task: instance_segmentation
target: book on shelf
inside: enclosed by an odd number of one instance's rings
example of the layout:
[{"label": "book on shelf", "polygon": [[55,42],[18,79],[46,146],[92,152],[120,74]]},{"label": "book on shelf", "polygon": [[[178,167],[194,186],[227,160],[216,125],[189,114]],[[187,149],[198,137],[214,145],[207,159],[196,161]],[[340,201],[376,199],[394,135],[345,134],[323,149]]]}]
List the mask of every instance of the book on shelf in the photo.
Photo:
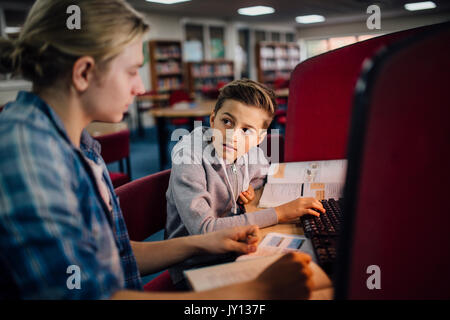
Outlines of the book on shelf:
[{"label": "book on shelf", "polygon": [[301,197],[312,197],[320,200],[332,198],[338,199],[342,197],[346,174],[347,162],[344,158],[340,160],[308,161],[304,162],[275,163],[270,166],[266,184],[259,202],[259,207],[275,207],[291,201]]}]

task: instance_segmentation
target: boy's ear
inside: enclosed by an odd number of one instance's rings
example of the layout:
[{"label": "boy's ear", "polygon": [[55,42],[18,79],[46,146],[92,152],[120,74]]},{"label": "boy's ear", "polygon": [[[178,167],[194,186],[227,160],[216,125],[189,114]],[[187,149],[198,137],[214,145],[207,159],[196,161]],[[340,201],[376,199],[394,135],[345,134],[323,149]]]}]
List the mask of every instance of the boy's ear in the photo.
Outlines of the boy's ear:
[{"label": "boy's ear", "polygon": [[76,90],[81,92],[85,91],[88,87],[93,77],[94,72],[95,62],[93,58],[89,56],[83,56],[76,60],[73,66],[72,71],[72,84]]},{"label": "boy's ear", "polygon": [[213,111],[210,116],[210,127],[213,127],[213,124],[215,117],[214,111]]}]

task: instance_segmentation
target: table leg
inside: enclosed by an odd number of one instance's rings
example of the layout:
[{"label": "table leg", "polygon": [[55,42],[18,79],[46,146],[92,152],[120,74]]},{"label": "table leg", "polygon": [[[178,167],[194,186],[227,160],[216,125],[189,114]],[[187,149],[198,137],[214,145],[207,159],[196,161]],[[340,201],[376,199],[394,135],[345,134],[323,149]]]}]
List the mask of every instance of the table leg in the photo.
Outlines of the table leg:
[{"label": "table leg", "polygon": [[156,117],[157,132],[158,136],[159,151],[160,167],[160,171],[163,170],[167,162],[167,140],[165,130],[166,132],[165,123],[165,118],[163,117]]},{"label": "table leg", "polygon": [[140,109],[141,105],[141,103],[140,101],[136,101],[136,107],[137,105],[136,112],[137,117],[138,131],[138,135],[141,137],[143,137],[145,134],[142,122]]}]

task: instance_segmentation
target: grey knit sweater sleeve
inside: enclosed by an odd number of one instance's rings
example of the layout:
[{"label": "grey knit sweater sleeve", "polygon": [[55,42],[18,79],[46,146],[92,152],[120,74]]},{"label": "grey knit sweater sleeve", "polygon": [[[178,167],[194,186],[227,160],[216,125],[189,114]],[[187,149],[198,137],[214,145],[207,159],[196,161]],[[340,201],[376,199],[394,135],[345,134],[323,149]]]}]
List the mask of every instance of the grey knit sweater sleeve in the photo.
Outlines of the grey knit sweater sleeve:
[{"label": "grey knit sweater sleeve", "polygon": [[198,234],[220,230],[226,228],[237,226],[255,224],[261,227],[269,226],[277,223],[277,218],[275,210],[271,208],[266,209],[255,212],[235,215],[231,212],[232,201],[230,193],[224,181],[220,171],[209,165],[201,164],[180,164],[173,165],[167,195],[167,226],[166,231],[169,238],[181,236],[188,234]]}]

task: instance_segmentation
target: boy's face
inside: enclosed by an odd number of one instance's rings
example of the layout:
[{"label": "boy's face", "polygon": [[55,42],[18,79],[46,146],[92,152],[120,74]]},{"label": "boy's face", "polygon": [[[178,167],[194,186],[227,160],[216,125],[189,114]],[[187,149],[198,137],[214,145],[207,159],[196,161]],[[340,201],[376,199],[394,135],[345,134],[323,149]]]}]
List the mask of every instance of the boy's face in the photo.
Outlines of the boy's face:
[{"label": "boy's face", "polygon": [[224,101],[223,105],[216,114],[212,113],[210,117],[211,128],[215,129],[213,135],[213,144],[218,156],[223,158],[226,163],[232,163],[239,157],[245,154],[253,147],[262,142],[267,132],[263,129],[264,123],[270,119],[269,114],[264,110],[255,106],[249,106],[235,100],[228,99]]},{"label": "boy's face", "polygon": [[87,113],[95,120],[106,122],[118,122],[122,120],[124,112],[126,112],[130,104],[132,103],[135,96],[145,91],[143,84],[138,71],[144,60],[142,45],[142,40],[139,39],[130,44],[118,55],[111,60],[106,71],[96,71],[94,80],[87,90],[83,94],[83,101]]}]

